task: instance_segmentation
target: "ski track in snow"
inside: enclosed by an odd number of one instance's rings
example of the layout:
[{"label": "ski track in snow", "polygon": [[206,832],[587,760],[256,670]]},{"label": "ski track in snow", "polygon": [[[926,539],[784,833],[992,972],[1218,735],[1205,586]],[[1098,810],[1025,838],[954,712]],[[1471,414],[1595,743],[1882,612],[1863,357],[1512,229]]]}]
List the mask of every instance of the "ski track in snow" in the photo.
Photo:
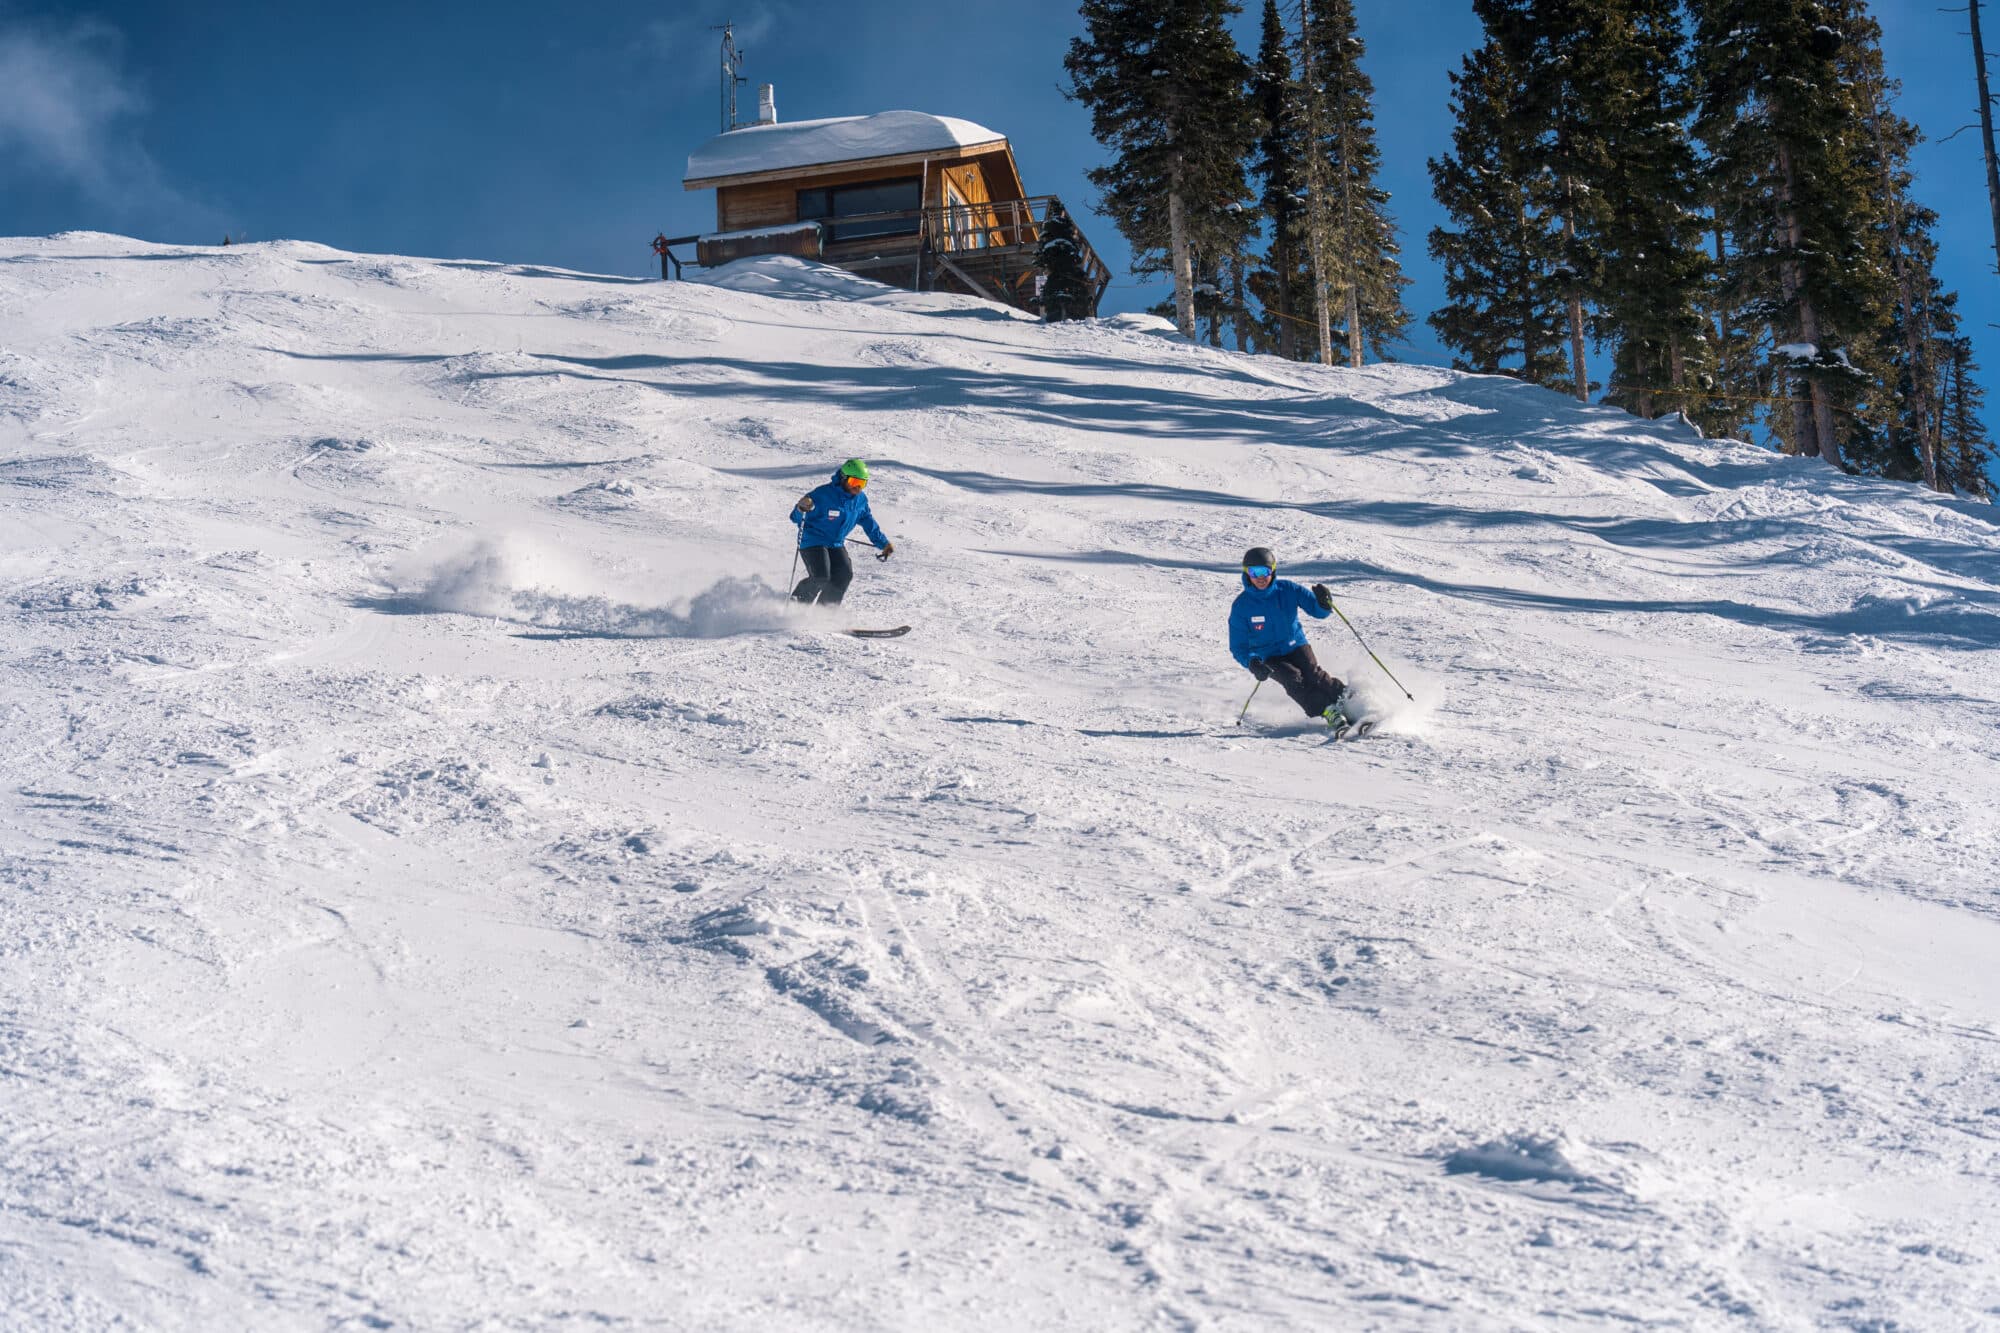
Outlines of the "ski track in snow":
[{"label": "ski track in snow", "polygon": [[[1333,371],[1193,347],[1129,319],[1049,328],[973,300],[904,294],[788,260],[737,264],[704,286],[337,252],[302,242],[191,250],[75,233],[0,245],[0,1056],[0,1304],[8,1327],[822,1328],[1969,1327],[2000,1319],[2000,741],[2000,537],[1992,512],[1495,380],[1409,365]],[[1336,620],[1310,626],[1323,660],[1387,716],[1372,739],[1334,744],[1266,689],[1234,727],[1249,682],[1224,650],[1237,557],[1271,544],[1292,578],[1323,581],[1420,702],[1406,704]],[[790,500],[859,453],[896,558],[867,561],[840,613],[787,606]],[[832,629],[907,623],[915,634],[877,644]]]}]

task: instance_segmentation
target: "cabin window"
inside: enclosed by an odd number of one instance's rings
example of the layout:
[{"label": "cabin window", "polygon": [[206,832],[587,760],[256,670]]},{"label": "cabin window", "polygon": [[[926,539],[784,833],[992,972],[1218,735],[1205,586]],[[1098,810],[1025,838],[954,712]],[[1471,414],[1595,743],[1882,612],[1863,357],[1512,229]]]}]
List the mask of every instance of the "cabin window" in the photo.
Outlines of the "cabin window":
[{"label": "cabin window", "polygon": [[[904,179],[800,190],[797,195],[799,221],[827,220],[828,241],[843,241],[881,236],[914,235],[919,231],[918,211],[921,207],[922,180],[918,176]],[[837,219],[900,211],[910,216],[844,223]]]}]

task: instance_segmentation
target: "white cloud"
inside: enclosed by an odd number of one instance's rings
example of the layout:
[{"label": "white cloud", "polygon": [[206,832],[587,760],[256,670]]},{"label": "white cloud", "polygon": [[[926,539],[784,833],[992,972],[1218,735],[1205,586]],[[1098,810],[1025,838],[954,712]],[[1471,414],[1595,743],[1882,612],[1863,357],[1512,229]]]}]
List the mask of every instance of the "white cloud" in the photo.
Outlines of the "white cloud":
[{"label": "white cloud", "polygon": [[184,222],[207,219],[208,210],[196,206],[167,182],[164,173],[135,137],[134,125],[147,109],[145,98],[124,67],[122,38],[112,27],[84,20],[61,27],[0,19],[0,158],[14,171],[34,174],[72,188],[95,205],[115,214]]}]

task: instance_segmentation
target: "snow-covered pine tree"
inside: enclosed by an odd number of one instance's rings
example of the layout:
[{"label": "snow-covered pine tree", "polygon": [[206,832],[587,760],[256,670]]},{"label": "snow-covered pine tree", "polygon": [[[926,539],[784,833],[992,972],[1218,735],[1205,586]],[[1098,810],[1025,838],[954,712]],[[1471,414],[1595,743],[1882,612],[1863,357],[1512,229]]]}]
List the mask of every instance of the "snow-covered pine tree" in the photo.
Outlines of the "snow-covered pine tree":
[{"label": "snow-covered pine tree", "polygon": [[1453,224],[1431,230],[1428,250],[1444,269],[1446,302],[1427,319],[1454,354],[1457,369],[1508,375],[1551,388],[1568,388],[1562,342],[1567,333],[1566,293],[1554,274],[1562,262],[1562,237],[1551,225],[1552,211],[1546,179],[1530,172],[1523,147],[1529,134],[1516,98],[1518,76],[1501,44],[1490,36],[1452,75],[1453,154],[1428,162],[1436,198]]},{"label": "snow-covered pine tree", "polygon": [[1092,312],[1090,281],[1082,263],[1080,233],[1059,203],[1052,202],[1042,225],[1035,265],[1043,272],[1041,303],[1044,320],[1059,322],[1089,317]]},{"label": "snow-covered pine tree", "polygon": [[1592,332],[1615,349],[1605,400],[1648,419],[1679,410],[1701,420],[1714,380],[1717,351],[1703,313],[1713,269],[1705,253],[1701,171],[1687,128],[1693,112],[1680,0],[1603,0],[1593,6],[1598,45],[1591,78],[1578,89],[1586,124],[1603,146],[1595,178],[1584,183],[1604,205],[1594,214],[1596,270]]},{"label": "snow-covered pine tree", "polygon": [[1985,395],[1977,380],[1977,370],[1969,337],[1951,338],[1944,346],[1943,373],[1941,379],[1943,405],[1941,450],[1945,473],[1953,489],[1962,494],[1992,501],[1992,489],[1987,472],[1988,466],[2000,461],[2000,457],[1981,417]]},{"label": "snow-covered pine tree", "polygon": [[1043,276],[1040,301],[1044,318],[1050,322],[1061,322],[1089,317],[1091,310],[1090,282],[1081,259],[1081,236],[1074,222],[1060,204],[1052,202],[1041,226],[1035,264]]},{"label": "snow-covered pine tree", "polygon": [[[1321,266],[1316,288],[1327,301],[1337,301],[1338,321],[1345,334],[1347,360],[1353,368],[1362,366],[1364,343],[1380,359],[1387,343],[1400,340],[1411,322],[1401,294],[1410,283],[1401,270],[1395,225],[1387,207],[1390,196],[1375,183],[1381,165],[1373,121],[1373,83],[1359,64],[1365,53],[1350,0],[1301,0],[1300,72],[1309,128],[1303,145],[1309,201],[1305,219],[1312,251]],[[1321,361],[1332,362],[1332,348],[1321,347]],[[1320,323],[1330,333],[1331,318]]]},{"label": "snow-covered pine tree", "polygon": [[1233,224],[1228,209],[1248,196],[1243,164],[1255,137],[1257,121],[1246,94],[1250,69],[1225,25],[1240,8],[1231,0],[1085,0],[1079,9],[1087,32],[1072,40],[1064,64],[1071,81],[1068,95],[1090,108],[1094,137],[1117,154],[1113,163],[1086,173],[1102,194],[1101,211],[1110,216],[1133,249],[1135,273],[1173,272],[1175,320],[1185,336],[1195,337],[1194,251],[1227,254]]},{"label": "snow-covered pine tree", "polygon": [[1305,340],[1300,337],[1302,299],[1308,295],[1310,278],[1299,236],[1306,196],[1301,154],[1301,125],[1287,31],[1276,0],[1264,0],[1260,46],[1252,81],[1252,103],[1263,125],[1252,170],[1259,189],[1259,213],[1268,235],[1267,245],[1247,283],[1263,312],[1257,329],[1262,347],[1287,359],[1302,359]]},{"label": "snow-covered pine tree", "polygon": [[1790,413],[1773,413],[1772,426],[1786,449],[1843,467],[1839,416],[1853,411],[1871,380],[1852,355],[1886,322],[1889,285],[1873,225],[1876,186],[1859,145],[1864,129],[1849,80],[1854,71],[1843,21],[1855,18],[1850,0],[1693,0],[1700,85],[1698,131],[1709,150],[1720,221],[1731,240],[1721,276],[1773,357],[1773,380],[1793,401]]}]

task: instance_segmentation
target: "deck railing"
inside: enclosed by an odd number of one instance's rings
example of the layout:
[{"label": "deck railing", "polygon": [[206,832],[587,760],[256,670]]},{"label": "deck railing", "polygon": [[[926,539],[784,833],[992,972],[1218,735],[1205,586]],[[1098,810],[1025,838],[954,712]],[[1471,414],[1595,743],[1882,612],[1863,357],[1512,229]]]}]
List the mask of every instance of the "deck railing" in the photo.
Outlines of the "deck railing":
[{"label": "deck railing", "polygon": [[[929,287],[928,273],[951,272],[989,296],[997,292],[1019,305],[1033,294],[1026,289],[1050,209],[1061,207],[1059,198],[1052,195],[989,203],[936,205],[923,208],[818,219],[824,235],[825,260],[838,265],[863,246],[880,250],[885,241],[914,257],[918,285]],[[1110,282],[1110,272],[1078,228],[1079,257],[1093,292],[1093,306]],[[687,237],[665,242],[668,246],[695,242],[701,238]],[[668,253],[662,263],[672,260],[677,272],[679,259]]]},{"label": "deck railing", "polygon": [[[991,203],[938,205],[923,210],[923,232],[926,242],[935,250],[957,257],[969,251],[1039,246],[1050,207],[1061,208],[1059,197],[1051,195]],[[1100,294],[1109,281],[1109,270],[1077,228],[1081,262],[1094,291]]]},{"label": "deck railing", "polygon": [[[916,247],[944,262],[944,268],[980,269],[980,277],[998,276],[990,271],[1004,269],[1008,283],[1032,269],[1032,252],[1038,248],[1050,208],[1061,207],[1059,197],[1051,195],[989,203],[933,205],[922,209],[883,212],[819,220],[827,230],[828,260],[839,263],[837,247],[909,237]],[[1095,295],[1101,296],[1110,279],[1110,271],[1078,229],[1079,257]]]}]

